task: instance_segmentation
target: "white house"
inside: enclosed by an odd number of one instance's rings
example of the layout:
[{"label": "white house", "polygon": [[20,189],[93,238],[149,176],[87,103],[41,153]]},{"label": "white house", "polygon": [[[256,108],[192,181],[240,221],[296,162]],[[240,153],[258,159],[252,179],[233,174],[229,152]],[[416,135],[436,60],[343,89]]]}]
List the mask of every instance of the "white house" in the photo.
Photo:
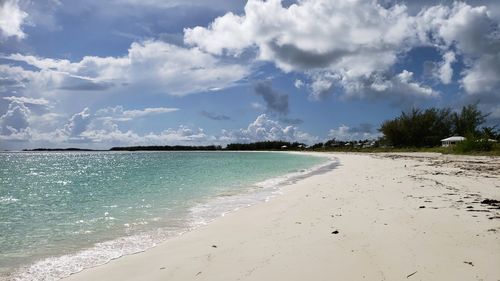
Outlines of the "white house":
[{"label": "white house", "polygon": [[448,147],[452,145],[456,144],[465,140],[466,140],[466,138],[461,136],[453,136],[441,140],[443,148],[444,147]]}]

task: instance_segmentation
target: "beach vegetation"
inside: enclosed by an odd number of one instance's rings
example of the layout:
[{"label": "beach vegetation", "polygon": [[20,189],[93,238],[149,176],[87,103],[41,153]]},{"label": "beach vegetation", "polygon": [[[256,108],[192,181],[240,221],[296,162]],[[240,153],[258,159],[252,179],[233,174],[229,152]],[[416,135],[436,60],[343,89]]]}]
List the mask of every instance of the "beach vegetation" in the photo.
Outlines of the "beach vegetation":
[{"label": "beach vegetation", "polygon": [[493,147],[494,143],[490,140],[485,138],[476,138],[472,136],[463,141],[458,143],[452,149],[459,153],[467,153],[476,151],[478,152],[482,152],[491,151]]},{"label": "beach vegetation", "polygon": [[383,135],[381,142],[386,145],[400,148],[405,147],[434,147],[440,145],[440,140],[450,136],[465,136],[468,141],[455,149],[476,150],[483,151],[492,147],[491,140],[496,140],[498,137],[495,126],[491,127],[479,127],[485,123],[487,115],[480,111],[476,103],[464,106],[459,112],[454,112],[449,108],[437,109],[439,108],[430,108],[425,110],[417,109],[413,109],[407,112],[402,112],[401,115],[394,119],[385,121],[381,126],[379,130]]},{"label": "beach vegetation", "polygon": [[[448,108],[430,108],[425,110],[416,108],[403,112],[393,119],[383,122],[379,130],[383,136],[375,140],[360,140],[342,141],[334,139],[312,145],[309,149],[317,151],[375,152],[432,152],[450,154],[467,154],[500,155],[500,132],[496,126],[482,126],[486,121],[488,115],[478,110],[478,103],[463,106],[458,112]],[[451,136],[464,136],[466,140],[450,147],[442,147],[441,140]]]}]

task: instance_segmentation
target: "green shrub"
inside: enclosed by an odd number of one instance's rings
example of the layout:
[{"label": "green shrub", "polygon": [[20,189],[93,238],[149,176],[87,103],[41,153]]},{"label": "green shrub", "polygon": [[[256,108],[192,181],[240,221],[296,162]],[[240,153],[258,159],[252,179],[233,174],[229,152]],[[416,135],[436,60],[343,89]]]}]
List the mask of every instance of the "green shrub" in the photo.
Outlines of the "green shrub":
[{"label": "green shrub", "polygon": [[493,147],[493,143],[489,141],[486,139],[480,139],[469,137],[464,141],[457,144],[453,147],[454,151],[458,153],[478,152],[482,152],[491,151]]}]

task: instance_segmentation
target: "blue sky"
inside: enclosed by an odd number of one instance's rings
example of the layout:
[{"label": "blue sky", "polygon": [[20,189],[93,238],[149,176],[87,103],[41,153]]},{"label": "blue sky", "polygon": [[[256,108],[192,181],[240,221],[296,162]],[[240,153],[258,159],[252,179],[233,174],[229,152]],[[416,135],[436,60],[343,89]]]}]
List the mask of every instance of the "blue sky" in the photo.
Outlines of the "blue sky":
[{"label": "blue sky", "polygon": [[500,3],[492,0],[476,1],[305,0],[298,1],[158,0],[66,1],[62,0],[0,0],[0,149],[16,149],[40,147],[71,147],[106,148],[121,145],[221,144],[267,140],[301,141],[310,144],[332,138],[347,140],[376,138],[381,123],[412,107],[451,107],[455,109],[472,102],[479,102],[480,109],[489,113],[488,125],[497,125],[500,119]]}]

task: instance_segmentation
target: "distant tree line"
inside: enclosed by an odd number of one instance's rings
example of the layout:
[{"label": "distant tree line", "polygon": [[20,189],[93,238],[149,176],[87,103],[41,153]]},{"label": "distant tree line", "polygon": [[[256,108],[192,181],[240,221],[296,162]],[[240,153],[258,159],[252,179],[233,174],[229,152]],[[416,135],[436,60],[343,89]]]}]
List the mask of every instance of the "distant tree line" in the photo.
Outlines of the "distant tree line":
[{"label": "distant tree line", "polygon": [[218,145],[200,146],[184,146],[180,145],[170,146],[138,146],[118,147],[114,147],[109,150],[112,151],[210,151],[229,150],[233,151],[246,150],[270,150],[295,149],[299,149],[307,147],[304,143],[295,142],[277,141],[260,141],[262,142],[244,143],[233,143],[229,144],[224,148]]},{"label": "distant tree line", "polygon": [[294,150],[303,148],[308,147],[304,143],[294,142],[293,143],[284,141],[260,141],[262,142],[244,143],[232,143],[227,145],[225,149],[226,150],[240,151],[241,150],[274,150],[289,149]]},{"label": "distant tree line", "polygon": [[91,151],[104,151],[102,150],[89,149],[75,148],[36,148],[34,149],[23,149],[23,151],[43,151],[48,152],[67,151],[84,151],[82,152]]},{"label": "distant tree line", "polygon": [[222,150],[221,146],[212,145],[206,146],[189,146],[179,145],[171,146],[165,145],[167,146],[139,146],[117,147],[113,147],[109,150],[112,151],[211,151]]},{"label": "distant tree line", "polygon": [[482,138],[497,139],[498,135],[495,131],[495,127],[480,127],[485,121],[488,115],[483,113],[477,108],[477,104],[471,104],[463,107],[460,112],[454,112],[449,108],[437,109],[439,108],[430,108],[425,110],[417,109],[413,109],[408,112],[402,112],[400,116],[384,122],[379,130],[383,133],[382,142],[388,145],[396,147],[431,147],[440,145],[440,140],[455,135],[473,139]]},{"label": "distant tree line", "polygon": [[317,143],[310,146],[309,149],[315,150],[319,149],[330,148],[346,149],[353,148],[364,148],[377,146],[380,142],[377,140],[370,139],[360,140],[356,140],[344,141],[333,138],[323,143],[324,142]]}]

